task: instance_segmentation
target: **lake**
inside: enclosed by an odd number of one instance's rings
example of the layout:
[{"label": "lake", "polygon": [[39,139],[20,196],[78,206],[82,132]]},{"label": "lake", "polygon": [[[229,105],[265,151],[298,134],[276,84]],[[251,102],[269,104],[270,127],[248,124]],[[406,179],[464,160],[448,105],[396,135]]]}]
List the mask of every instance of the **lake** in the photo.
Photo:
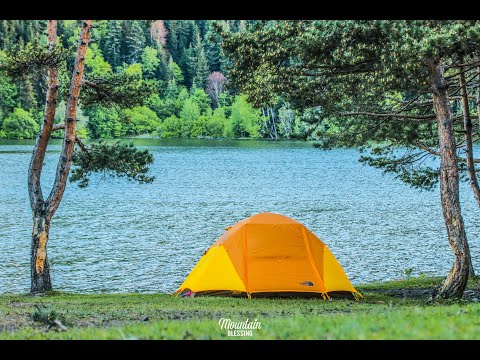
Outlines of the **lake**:
[{"label": "lake", "polygon": [[[280,142],[237,140],[181,140],[137,139],[136,144],[153,152],[155,160],[150,172],[157,178],[154,183],[141,185],[120,179],[94,177],[89,188],[81,189],[69,182],[62,202],[52,222],[48,251],[53,285],[56,290],[75,292],[174,292],[207,248],[231,225],[244,218],[263,211],[281,213],[303,223],[327,244],[339,261],[354,284],[405,277],[405,270],[412,268],[413,274],[446,275],[453,261],[442,217],[438,189],[431,192],[415,190],[376,169],[358,163],[359,152],[353,149],[319,150],[304,142]],[[0,141],[0,293],[23,293],[29,291],[30,277],[29,259],[32,223],[27,190],[27,170],[34,141]],[[467,183],[461,186],[462,206],[475,267],[480,273],[480,222],[476,219],[480,214]],[[53,179],[60,148],[59,141],[53,141],[47,155],[43,186],[46,197]]]}]

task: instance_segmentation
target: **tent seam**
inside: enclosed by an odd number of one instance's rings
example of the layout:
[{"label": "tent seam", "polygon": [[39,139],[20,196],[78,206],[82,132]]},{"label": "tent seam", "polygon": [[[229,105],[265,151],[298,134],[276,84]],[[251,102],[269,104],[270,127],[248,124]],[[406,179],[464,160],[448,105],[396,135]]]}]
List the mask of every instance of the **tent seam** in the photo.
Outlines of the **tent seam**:
[{"label": "tent seam", "polygon": [[243,232],[244,254],[244,258],[245,278],[245,288],[248,295],[250,292],[248,277],[248,263],[247,256],[248,258],[247,247],[247,224],[245,224],[243,228]]},{"label": "tent seam", "polygon": [[325,293],[327,292],[327,290],[323,281],[322,280],[315,263],[312,255],[310,246],[306,232],[304,226],[301,226],[304,243],[307,251],[307,256],[309,260],[311,266],[318,280],[320,285],[322,286]]}]

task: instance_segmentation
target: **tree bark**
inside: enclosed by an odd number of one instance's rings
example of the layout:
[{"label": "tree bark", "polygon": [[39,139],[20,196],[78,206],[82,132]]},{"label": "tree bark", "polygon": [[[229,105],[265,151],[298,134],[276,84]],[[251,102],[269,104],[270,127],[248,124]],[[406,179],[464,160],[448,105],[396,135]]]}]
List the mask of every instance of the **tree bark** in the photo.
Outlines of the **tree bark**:
[{"label": "tree bark", "polygon": [[479,125],[478,123],[479,129],[480,132],[480,51],[479,49],[478,56],[478,60],[477,58],[478,64],[477,70],[479,74],[478,76],[477,95],[477,114]]},{"label": "tree bark", "polygon": [[[28,187],[32,211],[39,202],[43,201],[43,196],[41,188],[40,179],[45,155],[49,139],[51,134],[54,121],[56,107],[58,95],[58,70],[56,66],[53,66],[48,69],[48,85],[46,103],[44,113],[44,118],[43,123],[36,140],[28,172]],[[57,38],[57,20],[48,20],[48,46],[50,50],[55,46]]]},{"label": "tree bark", "polygon": [[[468,94],[466,86],[464,67],[460,65],[459,70],[459,82],[461,94],[464,121],[466,156],[467,170],[468,172],[470,185],[472,189],[473,194],[478,206],[480,207],[480,189],[477,176],[475,169],[473,150],[473,140],[472,136],[473,128],[470,112]],[[475,272],[473,267],[473,263],[471,260],[470,263],[469,276],[475,276]],[[468,250],[470,254],[469,247]]]},{"label": "tree bark", "polygon": [[[31,255],[31,293],[43,293],[52,289],[46,248],[48,241],[50,220],[47,215],[40,182],[43,165],[47,147],[52,131],[58,95],[58,69],[55,65],[48,68],[48,85],[43,124],[37,137],[28,171],[28,189],[31,207],[33,215],[33,223]],[[47,31],[48,46],[51,51],[57,42],[57,20],[48,20]]]},{"label": "tree bark", "polygon": [[70,86],[66,107],[64,140],[60,157],[57,167],[56,176],[52,190],[47,200],[49,216],[51,219],[57,209],[63,196],[65,189],[67,180],[71,165],[75,142],[76,122],[76,116],[78,100],[80,92],[85,62],[85,56],[87,49],[92,20],[83,20],[80,35]]},{"label": "tree bark", "polygon": [[433,95],[433,103],[438,126],[439,138],[439,146],[441,154],[440,175],[440,182],[441,204],[449,241],[455,257],[453,266],[448,275],[434,296],[445,298],[458,298],[462,297],[468,278],[470,263],[470,257],[459,198],[459,176],[453,127],[453,123],[443,65],[439,60],[431,59],[427,62]]},{"label": "tree bark", "polygon": [[273,138],[276,140],[278,140],[278,135],[276,127],[275,115],[273,109],[274,108],[268,107],[270,108],[266,108],[270,111],[271,117],[270,117],[272,124],[272,128]]},{"label": "tree bark", "polygon": [[53,290],[50,276],[50,269],[47,254],[47,246],[49,235],[50,221],[46,212],[45,209],[37,209],[34,213],[34,224],[32,234],[31,265],[31,293],[34,294],[42,293]]}]

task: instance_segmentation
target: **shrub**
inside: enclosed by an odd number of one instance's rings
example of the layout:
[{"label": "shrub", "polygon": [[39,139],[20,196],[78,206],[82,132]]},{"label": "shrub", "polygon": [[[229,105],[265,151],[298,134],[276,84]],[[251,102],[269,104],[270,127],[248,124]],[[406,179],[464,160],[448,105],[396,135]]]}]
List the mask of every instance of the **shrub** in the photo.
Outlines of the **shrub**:
[{"label": "shrub", "polygon": [[34,138],[37,134],[39,130],[39,125],[35,120],[31,113],[21,108],[15,108],[13,112],[3,120],[2,129],[5,137],[11,139],[29,139]]}]

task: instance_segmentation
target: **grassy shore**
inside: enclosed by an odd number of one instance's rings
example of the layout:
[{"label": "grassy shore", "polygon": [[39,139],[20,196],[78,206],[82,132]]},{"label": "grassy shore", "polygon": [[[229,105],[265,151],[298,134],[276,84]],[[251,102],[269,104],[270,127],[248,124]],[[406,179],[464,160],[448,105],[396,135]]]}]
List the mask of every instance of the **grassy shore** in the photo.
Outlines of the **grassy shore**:
[{"label": "grassy shore", "polygon": [[[422,277],[385,283],[376,283],[358,287],[365,297],[363,301],[341,300],[326,301],[319,299],[249,299],[213,297],[179,298],[164,294],[75,294],[54,292],[46,296],[36,297],[25,295],[0,295],[0,339],[232,339],[236,338],[251,339],[480,339],[480,280],[470,280],[465,299],[454,301],[432,301],[428,299],[432,288],[441,281],[437,278]],[[218,323],[221,318],[229,318],[235,322],[248,320],[261,322],[261,329],[252,331],[253,337],[229,337],[226,329],[220,329]]]}]

